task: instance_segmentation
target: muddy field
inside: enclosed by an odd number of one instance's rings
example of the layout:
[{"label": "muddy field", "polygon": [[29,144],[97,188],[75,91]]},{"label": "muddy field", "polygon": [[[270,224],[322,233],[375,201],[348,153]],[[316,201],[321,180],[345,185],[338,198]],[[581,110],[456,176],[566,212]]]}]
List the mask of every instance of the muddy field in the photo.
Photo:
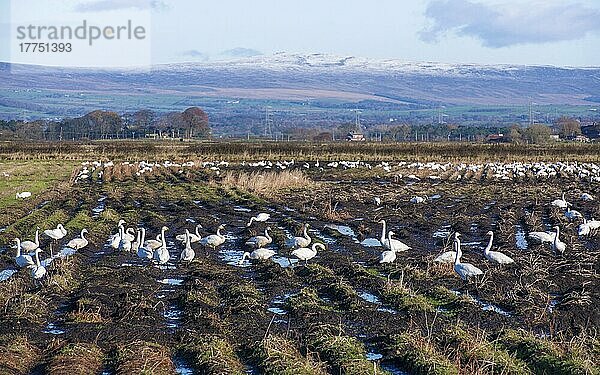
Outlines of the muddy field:
[{"label": "muddy field", "polygon": [[[285,170],[246,164],[169,164],[151,167],[134,163],[77,166],[68,183],[59,184],[1,212],[0,295],[0,374],[552,374],[600,374],[600,310],[600,235],[577,236],[578,221],[567,220],[564,211],[548,204],[565,192],[567,200],[587,218],[600,218],[599,202],[578,199],[584,191],[598,197],[598,182],[566,172],[539,179],[533,169],[518,178],[504,179],[487,167],[480,170],[448,166],[432,177],[432,167],[392,170],[385,165],[361,168],[316,167],[296,161],[286,181],[263,182]],[[16,237],[33,240],[35,228],[52,229],[61,222],[68,231],[65,241],[53,245],[53,256],[83,228],[89,229],[89,247],[53,258],[45,278],[34,282],[28,270],[16,270],[11,240]],[[171,261],[162,267],[111,247],[106,241],[123,218],[127,227],[146,227],[149,239],[157,235],[164,224],[169,228],[166,235]],[[178,261],[182,247],[174,236],[200,224],[202,237],[214,233],[220,224],[225,224],[226,242],[215,250],[192,244],[197,257],[189,264]],[[454,231],[462,233],[463,259],[483,269],[484,276],[467,283],[458,278],[451,266],[432,262],[441,251],[450,250]],[[309,237],[327,247],[306,265],[292,259],[285,239],[300,234],[305,223],[310,224]],[[268,247],[278,252],[271,260],[240,263],[247,239],[262,232],[269,225],[274,241]],[[381,218],[411,249],[400,254],[393,264],[379,265]],[[526,236],[529,231],[551,230],[557,224],[568,250],[556,256],[550,247],[531,243]],[[516,264],[496,267],[482,257],[489,229],[495,231],[495,248],[514,258]],[[251,217],[261,212],[271,214],[268,222],[245,226]],[[41,235],[42,258],[50,258],[50,239]],[[429,196],[423,204],[409,202],[414,195]]]}]

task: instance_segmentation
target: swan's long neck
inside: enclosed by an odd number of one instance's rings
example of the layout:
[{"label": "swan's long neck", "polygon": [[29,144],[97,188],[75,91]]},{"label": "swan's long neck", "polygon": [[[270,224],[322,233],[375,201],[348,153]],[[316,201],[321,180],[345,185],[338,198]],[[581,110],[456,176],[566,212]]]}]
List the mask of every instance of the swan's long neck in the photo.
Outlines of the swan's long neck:
[{"label": "swan's long neck", "polygon": [[560,229],[557,227],[556,229],[554,241],[556,243],[560,241],[559,237],[560,233]]},{"label": "swan's long neck", "polygon": [[460,263],[460,259],[462,255],[461,248],[461,244],[459,239],[457,238],[456,238],[454,243],[456,248],[456,254],[455,261],[455,265]]},{"label": "swan's long neck", "polygon": [[271,242],[272,240],[272,239],[269,234],[268,231],[268,229],[265,229],[265,236],[267,239],[267,240]]},{"label": "swan's long neck", "polygon": [[17,255],[15,256],[20,257],[21,255],[21,244],[20,239],[17,238],[16,240],[17,246]]},{"label": "swan's long neck", "polygon": [[383,220],[381,221],[383,226],[382,228],[381,241],[382,243],[385,242],[386,234],[386,224],[385,220]]},{"label": "swan's long neck", "polygon": [[80,236],[81,234],[81,239],[85,240],[85,237],[84,236],[86,232],[83,230],[82,229]]},{"label": "swan's long neck", "polygon": [[189,231],[186,230],[186,248],[191,248],[190,236]]},{"label": "swan's long neck", "polygon": [[35,252],[36,263],[37,267],[40,267],[41,265],[39,258],[39,253],[40,252],[36,251]]},{"label": "swan's long neck", "polygon": [[255,217],[251,217],[251,218],[247,225],[248,227],[252,225],[250,224],[254,223],[252,222],[255,221]]},{"label": "swan's long neck", "polygon": [[395,251],[394,246],[392,239],[392,232],[390,232],[392,231],[388,232],[387,238],[390,248],[391,251]]},{"label": "swan's long neck", "polygon": [[122,241],[124,237],[124,229],[121,225],[119,228],[119,236]]},{"label": "swan's long neck", "polygon": [[141,228],[141,235],[140,242],[140,246],[143,246],[143,244],[145,240],[145,228]]},{"label": "swan's long neck", "polygon": [[303,234],[304,238],[310,241],[311,239],[309,235],[308,236],[308,232],[307,229],[308,231],[307,227],[308,228],[305,224]]},{"label": "swan's long neck", "polygon": [[39,229],[36,230],[35,240],[35,244],[39,247]]},{"label": "swan's long neck", "polygon": [[490,238],[487,246],[484,250],[484,254],[488,254],[492,247],[493,241],[493,234],[494,233],[490,234]]},{"label": "swan's long neck", "polygon": [[201,238],[201,236],[199,232],[199,230],[200,226],[198,224],[195,228],[195,233],[198,238]]},{"label": "swan's long neck", "polygon": [[218,227],[216,234],[217,236],[222,238],[225,237],[221,234],[220,230],[221,232],[221,227]]},{"label": "swan's long neck", "polygon": [[250,258],[251,254],[248,252],[244,252],[244,253],[241,260],[240,261],[240,262],[244,262],[247,258]]},{"label": "swan's long neck", "polygon": [[137,233],[136,240],[136,241],[140,246],[142,242],[141,235],[141,229],[139,229]]},{"label": "swan's long neck", "polygon": [[161,230],[161,241],[162,247],[166,248],[166,246],[165,231],[166,231],[164,227]]}]

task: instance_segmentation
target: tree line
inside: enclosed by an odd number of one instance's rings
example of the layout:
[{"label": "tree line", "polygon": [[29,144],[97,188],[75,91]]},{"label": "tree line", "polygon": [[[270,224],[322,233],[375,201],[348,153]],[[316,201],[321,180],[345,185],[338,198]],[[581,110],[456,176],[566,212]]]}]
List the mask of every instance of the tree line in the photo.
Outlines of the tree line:
[{"label": "tree line", "polygon": [[51,120],[37,120],[28,122],[17,120],[4,121],[0,119],[0,138],[5,139],[52,140],[113,139],[144,138],[148,136],[161,138],[172,137],[190,139],[195,138],[199,139],[211,137],[211,131],[208,116],[205,111],[197,107],[191,107],[182,112],[172,112],[160,115],[150,110],[142,110],[121,115],[111,111],[95,110],[80,117],[63,119],[59,121]]}]

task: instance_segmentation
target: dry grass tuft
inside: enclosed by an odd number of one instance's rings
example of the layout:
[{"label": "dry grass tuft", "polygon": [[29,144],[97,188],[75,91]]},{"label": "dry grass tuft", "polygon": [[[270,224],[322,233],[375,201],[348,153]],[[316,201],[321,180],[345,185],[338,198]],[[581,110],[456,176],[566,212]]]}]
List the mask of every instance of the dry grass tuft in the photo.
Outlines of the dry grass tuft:
[{"label": "dry grass tuft", "polygon": [[62,348],[51,360],[47,369],[47,374],[51,375],[74,374],[97,374],[102,370],[103,360],[103,354],[101,349],[97,346],[93,344],[81,343],[72,343]]},{"label": "dry grass tuft", "polygon": [[0,374],[23,374],[30,373],[40,355],[38,348],[29,343],[26,336],[11,336],[0,338]]},{"label": "dry grass tuft", "polygon": [[257,343],[254,349],[254,354],[257,358],[260,367],[264,374],[291,375],[295,374],[306,375],[317,375],[326,374],[323,364],[316,362],[309,358],[304,358],[292,342],[279,336],[273,335]]},{"label": "dry grass tuft", "polygon": [[227,374],[240,375],[245,373],[244,365],[240,361],[235,352],[231,344],[225,339],[216,336],[208,335],[202,337],[199,341],[186,345],[183,351],[186,356],[190,358],[192,364],[200,373],[209,375],[212,374]]},{"label": "dry grass tuft", "polygon": [[171,375],[175,373],[175,369],[168,349],[158,344],[140,341],[136,341],[126,345],[121,345],[118,349],[118,364],[116,370],[116,375],[142,374],[147,375]]},{"label": "dry grass tuft", "polygon": [[258,172],[248,173],[244,172],[234,173],[227,173],[221,181],[222,185],[229,188],[242,190],[259,196],[268,198],[272,197],[278,192],[288,189],[306,188],[314,185],[314,182],[308,178],[305,174],[300,171],[295,170],[291,171],[271,172]]}]

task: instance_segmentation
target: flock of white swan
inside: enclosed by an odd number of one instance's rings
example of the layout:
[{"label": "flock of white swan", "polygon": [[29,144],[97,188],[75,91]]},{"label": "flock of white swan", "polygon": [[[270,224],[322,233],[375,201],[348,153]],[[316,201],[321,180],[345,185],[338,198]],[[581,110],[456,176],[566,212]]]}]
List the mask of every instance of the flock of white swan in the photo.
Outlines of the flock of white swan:
[{"label": "flock of white swan", "polygon": [[[135,254],[141,259],[161,266],[171,261],[192,262],[197,254],[191,244],[197,244],[214,251],[226,242],[226,236],[222,233],[225,229],[225,224],[220,224],[215,233],[204,236],[200,235],[201,224],[196,225],[192,231],[186,228],[185,233],[174,236],[182,249],[178,259],[173,259],[167,247],[166,237],[169,227],[163,226],[156,238],[146,239],[146,229],[142,227],[136,228],[125,228],[125,220],[120,220],[117,227],[117,233],[110,235],[107,242],[114,250]],[[40,228],[37,227],[34,241],[15,239],[17,251],[15,262],[20,268],[30,268],[33,279],[42,279],[46,273],[46,268],[40,261]],[[463,262],[462,257],[460,233],[456,232],[453,236],[452,250],[443,252],[435,258],[433,262],[452,265],[457,275],[464,280],[483,274],[481,269],[472,264]],[[291,251],[287,259],[294,258],[306,263],[315,257],[318,251],[326,250],[325,244],[313,241],[308,232],[309,224],[304,224],[302,236],[287,238],[286,245]],[[271,228],[267,225],[263,234],[250,237],[244,243],[249,251],[245,251],[239,260],[239,264],[251,260],[267,260],[278,253],[268,246],[274,242],[269,232]],[[379,264],[388,264],[396,261],[397,253],[411,250],[410,246],[394,238],[394,231],[388,230],[386,220],[380,220],[381,230],[380,244],[384,248],[379,257]],[[560,238],[560,227],[555,225],[554,232],[529,232],[528,239],[541,244],[549,243],[556,254],[563,254],[567,246]],[[514,263],[513,259],[504,253],[493,250],[494,232],[488,231],[489,241],[482,254],[485,259],[495,265],[505,265]],[[584,217],[578,211],[570,210],[571,203],[567,202],[564,193],[561,198],[553,201],[549,204],[566,210],[565,217],[571,220]],[[578,227],[578,234],[586,237],[600,228],[600,220],[585,220]],[[56,228],[43,231],[43,234],[51,239],[53,244],[67,236],[67,231],[61,223]],[[89,232],[84,228],[78,237],[69,241],[65,246],[76,251],[88,246],[88,241],[84,236]],[[264,223],[270,221],[270,213],[260,213],[250,219],[245,227],[249,227],[254,223]],[[585,201],[595,200],[592,195],[585,193],[579,198]]]}]

